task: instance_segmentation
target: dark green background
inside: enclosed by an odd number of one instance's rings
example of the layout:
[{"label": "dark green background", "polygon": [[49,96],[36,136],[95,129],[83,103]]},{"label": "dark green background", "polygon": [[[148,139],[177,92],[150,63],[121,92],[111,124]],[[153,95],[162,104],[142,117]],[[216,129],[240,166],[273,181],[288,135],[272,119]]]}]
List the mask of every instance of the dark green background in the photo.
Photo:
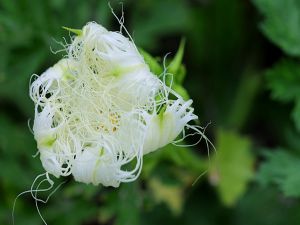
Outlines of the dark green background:
[{"label": "dark green background", "polygon": [[[209,156],[204,143],[190,148],[181,148],[170,145],[161,150],[146,156],[142,175],[134,183],[122,184],[119,189],[99,187],[76,183],[71,177],[55,180],[56,185],[63,181],[67,181],[52,197],[47,204],[39,204],[42,213],[48,223],[60,225],[73,224],[104,224],[133,225],[146,224],[257,225],[291,225],[300,224],[300,132],[300,2],[296,0],[152,0],[137,1],[123,1],[125,16],[125,24],[137,45],[160,60],[168,53],[170,59],[175,55],[182,37],[186,39],[185,53],[183,60],[187,73],[184,85],[194,102],[195,111],[204,127],[210,122],[206,132],[217,149],[217,154],[211,149]],[[111,30],[119,30],[119,26],[106,1],[54,0],[0,0],[0,224],[11,224],[11,212],[14,199],[21,192],[29,189],[35,177],[44,172],[39,159],[31,157],[37,152],[36,144],[28,126],[32,126],[33,106],[28,94],[30,76],[35,73],[40,74],[62,57],[64,53],[52,54],[50,47],[54,51],[62,49],[58,42],[70,42],[69,33],[60,27],[82,28],[88,21],[96,21]],[[31,195],[27,194],[17,200],[15,215],[16,224],[42,224]],[[118,1],[110,1],[117,15],[121,15],[121,6]],[[204,175],[193,184],[200,174]],[[47,193],[39,196],[45,198]]]}]

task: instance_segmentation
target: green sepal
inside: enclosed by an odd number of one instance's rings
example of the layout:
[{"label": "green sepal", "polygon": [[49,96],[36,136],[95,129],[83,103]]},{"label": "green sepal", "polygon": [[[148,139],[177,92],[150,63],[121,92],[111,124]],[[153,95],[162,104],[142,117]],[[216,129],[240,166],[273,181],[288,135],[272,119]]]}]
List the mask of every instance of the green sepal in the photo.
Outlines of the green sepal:
[{"label": "green sepal", "polygon": [[79,36],[82,34],[82,30],[80,29],[76,29],[70,28],[63,26],[62,27],[62,28]]},{"label": "green sepal", "polygon": [[186,101],[190,99],[189,95],[187,91],[182,85],[174,84],[173,83],[172,89],[178,93],[178,94],[182,96],[182,98]]},{"label": "green sepal", "polygon": [[[189,96],[186,90],[182,85],[183,82],[186,74],[186,69],[182,62],[185,46],[185,40],[186,39],[182,38],[178,50],[173,59],[169,61],[167,69],[167,74],[164,78],[165,85],[170,87],[175,91],[182,96],[184,100],[188,100]],[[144,58],[145,62],[147,63],[149,67],[151,72],[158,76],[163,74],[164,69],[163,68],[160,64],[158,59],[152,56],[141,48],[139,48],[139,51]],[[157,97],[158,102],[161,98],[157,96]],[[163,76],[159,77],[162,81]]]},{"label": "green sepal", "polygon": [[40,139],[39,141],[38,139],[38,148],[42,148],[46,147],[47,148],[51,148],[55,142],[57,138],[55,135],[51,135]]},{"label": "green sepal", "polygon": [[158,60],[142,49],[140,47],[139,50],[140,54],[144,57],[145,62],[147,63],[149,67],[151,72],[156,75],[158,76],[162,74],[163,70],[162,66],[159,64]]},{"label": "green sepal", "polygon": [[183,81],[186,73],[185,68],[182,64],[183,54],[184,56],[185,42],[185,38],[182,38],[177,52],[175,56],[170,63],[168,67],[168,72],[174,75],[175,82],[179,84],[181,84]]},{"label": "green sepal", "polygon": [[158,113],[159,118],[162,122],[164,115],[164,114],[167,108],[167,105],[163,105],[160,109]]}]

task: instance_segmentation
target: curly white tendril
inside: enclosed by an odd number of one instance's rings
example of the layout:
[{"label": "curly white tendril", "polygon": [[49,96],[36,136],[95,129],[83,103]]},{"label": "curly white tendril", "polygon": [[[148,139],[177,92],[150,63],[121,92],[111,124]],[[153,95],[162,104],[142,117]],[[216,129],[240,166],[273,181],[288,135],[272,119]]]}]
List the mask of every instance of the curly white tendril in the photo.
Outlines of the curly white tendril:
[{"label": "curly white tendril", "polygon": [[[33,130],[44,169],[55,177],[73,175],[76,181],[98,185],[118,187],[121,182],[129,182],[134,180],[139,176],[142,167],[143,155],[162,147],[174,141],[179,134],[184,133],[184,129],[193,127],[189,122],[198,118],[193,113],[192,100],[186,101],[152,73],[137,49],[134,43],[120,33],[107,31],[104,27],[94,22],[89,22],[82,30],[81,34],[74,37],[70,44],[66,46],[67,56],[39,76],[35,75],[30,87],[30,95],[35,104],[35,116]],[[202,137],[203,133],[194,126],[194,130]],[[169,96],[170,92],[174,96],[172,101]]]}]

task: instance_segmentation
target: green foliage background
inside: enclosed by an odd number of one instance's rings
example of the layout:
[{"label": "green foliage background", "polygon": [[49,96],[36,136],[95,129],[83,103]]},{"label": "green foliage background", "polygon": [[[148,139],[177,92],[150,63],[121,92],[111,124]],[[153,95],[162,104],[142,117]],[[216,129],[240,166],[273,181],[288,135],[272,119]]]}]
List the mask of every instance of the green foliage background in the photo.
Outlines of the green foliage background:
[{"label": "green foliage background", "polygon": [[[207,132],[218,152],[211,151],[207,154],[205,143],[189,148],[182,148],[171,145],[146,156],[141,177],[135,182],[121,185],[119,189],[99,187],[77,183],[70,178],[55,180],[56,184],[67,181],[51,198],[47,204],[38,204],[48,224],[94,225],[99,224],[135,225],[144,224],[192,224],[215,225],[223,224],[244,225],[294,225],[300,223],[300,115],[300,2],[296,0],[254,0],[250,1],[230,0],[148,0],[142,1],[126,0],[124,4],[125,24],[138,46],[157,58],[147,55],[153,71],[161,69],[154,61],[162,63],[163,58],[169,51],[168,61],[175,56],[181,39],[185,37],[184,68],[177,63],[169,64],[175,78],[175,88],[193,99],[196,113],[204,126],[210,122]],[[28,119],[33,118],[33,105],[28,96],[29,79],[32,74],[40,74],[62,57],[63,53],[51,54],[50,46],[54,51],[63,48],[58,44],[69,40],[69,33],[60,27],[80,28],[87,22],[93,20],[113,30],[119,30],[118,24],[109,9],[107,1],[97,0],[0,0],[0,224],[11,224],[11,213],[14,200],[19,193],[29,189],[35,177],[44,172],[39,159],[31,157],[37,152],[36,144],[28,126]],[[15,212],[16,224],[42,224],[33,200],[29,194],[18,199]],[[116,1],[110,1],[118,16],[121,12],[121,5]],[[181,59],[180,50],[175,61]]]}]

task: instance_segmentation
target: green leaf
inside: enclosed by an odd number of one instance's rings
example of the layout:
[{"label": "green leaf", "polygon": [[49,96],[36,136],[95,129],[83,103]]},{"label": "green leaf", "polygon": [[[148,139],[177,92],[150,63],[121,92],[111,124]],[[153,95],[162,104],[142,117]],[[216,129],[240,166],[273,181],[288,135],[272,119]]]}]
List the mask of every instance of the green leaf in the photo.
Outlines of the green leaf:
[{"label": "green leaf", "polygon": [[300,131],[300,63],[294,60],[290,60],[284,59],[286,60],[282,60],[271,69],[266,72],[267,84],[271,92],[273,98],[286,102],[292,101],[296,103],[292,111],[292,119],[294,120],[296,128]]},{"label": "green leaf", "polygon": [[267,84],[272,93],[272,98],[277,99],[284,101],[288,101],[293,100],[298,97],[300,96],[300,63],[292,60],[283,59],[285,60],[282,60],[278,63],[271,69],[266,72]]},{"label": "green leaf", "polygon": [[234,99],[232,102],[233,102],[228,119],[228,125],[233,128],[237,129],[241,129],[245,123],[248,118],[249,120],[249,113],[250,113],[254,103],[255,98],[259,91],[261,82],[262,81],[261,76],[256,75],[256,74],[251,71],[251,72],[244,75],[241,80]]},{"label": "green leaf", "polygon": [[[14,187],[23,188],[25,186],[30,184],[30,176],[34,174],[37,169],[41,167],[39,159],[33,159],[32,157],[36,152],[36,144],[32,135],[26,123],[22,123],[21,126],[14,123],[4,114],[0,113],[0,152],[1,156],[0,161],[1,168],[7,168],[0,170],[0,178],[3,184],[5,184],[9,187]],[[22,177],[15,176],[15,174],[22,174]],[[21,158],[27,164],[21,163]]]},{"label": "green leaf", "polygon": [[162,161],[167,161],[171,162],[178,167],[183,168],[191,173],[196,175],[195,179],[202,173],[207,170],[207,163],[201,158],[194,153],[190,148],[186,147],[182,147],[173,145],[174,144],[170,144],[152,153],[145,156],[144,158],[142,174],[145,178],[149,177],[157,165]]},{"label": "green leaf", "polygon": [[149,182],[149,186],[155,201],[158,203],[164,203],[167,205],[174,215],[179,215],[182,211],[183,204],[184,202],[183,193],[183,189],[181,185],[179,184],[169,184],[160,180],[156,178],[152,178],[147,182]]},{"label": "green leaf", "polygon": [[280,47],[284,51],[288,54],[294,56],[300,56],[300,1],[294,0],[252,0],[261,13],[263,14],[264,18],[260,26],[263,32],[272,42]]},{"label": "green leaf", "polygon": [[32,74],[36,72],[40,66],[40,64],[44,61],[46,56],[46,52],[42,49],[35,49],[35,51],[28,54],[13,55],[10,57],[15,57],[14,64],[9,67],[6,71],[8,75],[4,80],[0,81],[0,97],[5,98],[10,101],[16,104],[27,116],[32,114],[33,110],[33,104],[28,94],[28,90],[30,78]]},{"label": "green leaf", "polygon": [[138,182],[133,183],[135,184],[123,184],[119,191],[119,201],[114,201],[117,206],[117,219],[115,224],[118,225],[136,225],[140,224],[139,210],[141,203],[141,199],[142,195],[141,194],[138,186]]},{"label": "green leaf", "polygon": [[230,206],[234,205],[236,202],[243,194],[246,190],[248,183],[253,176],[253,168],[254,158],[251,152],[251,142],[248,138],[240,136],[239,134],[230,131],[220,130],[217,135],[217,142],[216,146],[217,152],[214,157],[211,163],[211,167],[209,172],[210,178],[211,183],[217,186],[218,193],[222,201],[225,205]]},{"label": "green leaf", "polygon": [[234,211],[235,217],[234,224],[239,225],[293,225],[299,223],[299,214],[300,206],[299,201],[292,201],[288,199],[281,197],[283,196],[278,195],[278,191],[274,188],[270,187],[263,188],[255,186],[251,186],[251,190],[243,197],[239,203],[238,207]]},{"label": "green leaf", "polygon": [[294,197],[300,197],[300,178],[299,174],[300,168],[300,158],[291,154],[283,149],[278,149],[274,152],[267,151],[265,154],[266,160],[260,167],[257,177],[257,181],[263,186],[271,185],[274,184],[278,185],[279,189],[287,196]]},{"label": "green leaf", "polygon": [[296,102],[292,112],[292,118],[298,131],[300,131],[300,96],[299,96]]},{"label": "green leaf", "polygon": [[[139,210],[142,206],[143,201],[143,193],[140,188],[140,184],[138,179],[137,181],[130,183],[125,183],[121,184],[119,188],[114,189],[110,189],[106,187],[103,187],[103,192],[99,199],[101,199],[101,203],[99,211],[98,221],[102,224],[110,224],[111,220],[115,218],[114,224],[119,225],[135,225],[140,224],[140,215]],[[84,188],[82,192],[85,192]]]}]

